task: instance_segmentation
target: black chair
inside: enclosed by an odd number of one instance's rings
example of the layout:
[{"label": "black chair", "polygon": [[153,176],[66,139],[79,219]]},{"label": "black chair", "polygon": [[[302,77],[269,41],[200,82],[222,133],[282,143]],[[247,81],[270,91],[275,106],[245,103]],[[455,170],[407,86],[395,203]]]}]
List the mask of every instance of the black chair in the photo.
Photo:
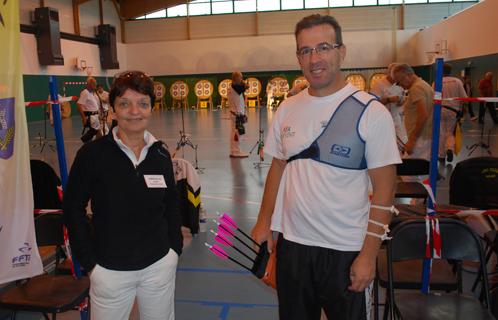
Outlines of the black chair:
[{"label": "black chair", "polygon": [[61,186],[61,181],[52,167],[45,162],[40,160],[31,160],[30,163],[32,182],[34,201],[34,209],[58,209],[62,208],[62,203],[59,196],[58,187]]},{"label": "black chair", "polygon": [[[498,157],[477,157],[468,159],[458,163],[452,173],[450,180],[449,190],[450,204],[464,206],[479,209],[498,209]],[[497,230],[492,230],[484,234],[484,238],[486,245],[485,251],[486,263],[489,261],[493,253],[498,254],[498,234]],[[492,216],[485,216],[491,226],[498,225]],[[478,276],[471,289],[475,290],[480,280]]]},{"label": "black chair", "polygon": [[[77,279],[70,275],[58,275],[44,274],[24,280],[18,285],[8,289],[0,295],[0,307],[13,311],[11,319],[15,319],[17,311],[23,311],[42,312],[47,320],[48,318],[47,314],[51,314],[53,320],[56,320],[56,314],[77,308],[89,295],[89,288],[90,282],[87,276]],[[39,246],[46,246],[51,245],[58,246],[62,246],[64,242],[63,235],[63,223],[61,214],[41,214],[35,220],[36,239]]]},{"label": "black chair", "polygon": [[[403,159],[401,164],[397,164],[396,169],[397,176],[415,176],[428,175],[430,170],[430,162],[424,159]],[[426,190],[421,183],[417,182],[409,182],[399,181],[396,187],[395,198],[417,198],[426,199],[428,195]]]},{"label": "black chair", "polygon": [[440,218],[439,223],[442,247],[441,259],[461,261],[471,261],[479,263],[479,272],[484,275],[482,290],[484,304],[472,296],[459,293],[453,294],[425,294],[418,292],[411,292],[395,293],[394,281],[395,277],[394,262],[415,259],[424,259],[426,252],[426,225],[424,220],[408,220],[397,225],[391,232],[393,239],[388,242],[387,247],[389,282],[388,289],[390,302],[388,311],[391,320],[397,317],[404,319],[493,319],[490,308],[490,298],[488,290],[487,272],[485,266],[483,252],[479,237],[464,223],[455,219]]}]

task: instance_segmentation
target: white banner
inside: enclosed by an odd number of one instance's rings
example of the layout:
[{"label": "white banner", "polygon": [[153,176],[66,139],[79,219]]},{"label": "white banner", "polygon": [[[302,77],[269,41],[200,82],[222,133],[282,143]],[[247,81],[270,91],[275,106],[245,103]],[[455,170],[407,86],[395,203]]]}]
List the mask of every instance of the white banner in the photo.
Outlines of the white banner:
[{"label": "white banner", "polygon": [[15,0],[0,1],[0,41],[1,45],[0,54],[0,284],[41,274],[43,269],[35,238],[33,212],[33,199],[30,168],[29,140],[25,110],[21,68],[19,6],[19,1]]}]

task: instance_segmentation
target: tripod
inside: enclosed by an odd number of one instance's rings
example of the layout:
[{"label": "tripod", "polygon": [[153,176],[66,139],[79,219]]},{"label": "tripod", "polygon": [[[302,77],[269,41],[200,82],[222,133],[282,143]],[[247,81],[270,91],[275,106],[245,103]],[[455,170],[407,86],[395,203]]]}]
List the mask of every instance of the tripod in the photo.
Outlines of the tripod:
[{"label": "tripod", "polygon": [[48,146],[51,151],[54,152],[55,148],[53,144],[47,139],[47,106],[45,103],[43,111],[44,117],[44,133],[42,137],[41,132],[38,132],[38,134],[37,138],[38,142],[32,145],[32,148],[36,148],[39,147],[40,149],[40,153],[42,153],[46,145],[47,146]]},{"label": "tripod", "polygon": [[179,150],[182,149],[182,156],[184,159],[184,146],[188,146],[194,150],[195,162],[195,169],[201,174],[202,174],[205,168],[200,168],[198,165],[198,155],[197,151],[198,149],[198,145],[196,144],[194,145],[189,136],[185,133],[184,114],[184,109],[182,106],[181,108],[182,130],[179,131],[180,137],[180,138],[177,143],[177,145],[172,157],[174,158]]},{"label": "tripod", "polygon": [[253,165],[254,169],[257,169],[271,165],[270,164],[264,162],[263,148],[264,146],[264,129],[262,129],[262,117],[261,106],[259,106],[258,124],[258,128],[259,134],[258,139],[250,150],[249,154],[253,154],[252,153],[256,148],[257,146],[257,152],[259,157],[259,161],[258,162],[254,162]]},{"label": "tripod", "polygon": [[477,142],[471,145],[466,147],[469,152],[468,156],[470,156],[478,147],[482,148],[491,156],[492,154],[490,150],[490,144],[489,146],[490,140],[490,138],[491,128],[488,132],[488,136],[487,143],[485,143],[484,138],[485,123],[483,122],[482,124],[480,136],[480,140]]}]

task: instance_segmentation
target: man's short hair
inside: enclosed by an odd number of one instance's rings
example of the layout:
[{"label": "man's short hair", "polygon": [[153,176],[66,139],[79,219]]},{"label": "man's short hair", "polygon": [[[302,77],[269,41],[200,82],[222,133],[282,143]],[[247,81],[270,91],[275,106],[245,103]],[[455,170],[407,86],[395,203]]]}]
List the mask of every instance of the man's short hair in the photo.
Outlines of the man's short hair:
[{"label": "man's short hair", "polygon": [[343,44],[342,39],[342,34],[341,27],[337,21],[334,17],[327,15],[314,14],[307,16],[302,19],[296,24],[295,30],[295,34],[296,40],[298,35],[302,30],[311,28],[315,26],[326,24],[330,25],[334,29],[336,37],[336,43],[341,45]]},{"label": "man's short hair", "polygon": [[401,72],[409,75],[410,74],[415,74],[415,73],[412,67],[409,65],[405,63],[398,63],[400,64],[396,64],[393,68],[392,71],[393,75],[395,73]]},{"label": "man's short hair", "polygon": [[154,87],[152,79],[142,71],[129,71],[123,73],[114,79],[111,88],[109,95],[109,102],[113,109],[115,109],[114,105],[116,97],[120,97],[124,94],[127,89],[130,89],[150,97],[151,108],[155,100]]},{"label": "man's short hair", "polygon": [[96,79],[94,77],[90,76],[88,76],[86,81],[87,83],[94,82],[96,83]]},{"label": "man's short hair", "polygon": [[450,75],[452,71],[452,66],[448,63],[444,63],[443,68],[443,75]]}]

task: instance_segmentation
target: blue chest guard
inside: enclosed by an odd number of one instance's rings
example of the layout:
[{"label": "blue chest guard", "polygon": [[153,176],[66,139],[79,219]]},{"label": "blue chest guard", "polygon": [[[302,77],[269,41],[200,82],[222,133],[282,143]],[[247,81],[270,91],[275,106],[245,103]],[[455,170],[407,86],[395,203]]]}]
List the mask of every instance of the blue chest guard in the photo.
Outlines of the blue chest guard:
[{"label": "blue chest guard", "polygon": [[288,162],[299,159],[310,159],[333,166],[346,169],[357,170],[363,170],[367,168],[367,164],[365,156],[365,142],[361,137],[359,133],[359,123],[364,112],[371,102],[377,99],[373,96],[363,92],[357,91],[342,101],[331,117],[327,125],[323,131],[313,143],[308,148],[289,158]]}]

